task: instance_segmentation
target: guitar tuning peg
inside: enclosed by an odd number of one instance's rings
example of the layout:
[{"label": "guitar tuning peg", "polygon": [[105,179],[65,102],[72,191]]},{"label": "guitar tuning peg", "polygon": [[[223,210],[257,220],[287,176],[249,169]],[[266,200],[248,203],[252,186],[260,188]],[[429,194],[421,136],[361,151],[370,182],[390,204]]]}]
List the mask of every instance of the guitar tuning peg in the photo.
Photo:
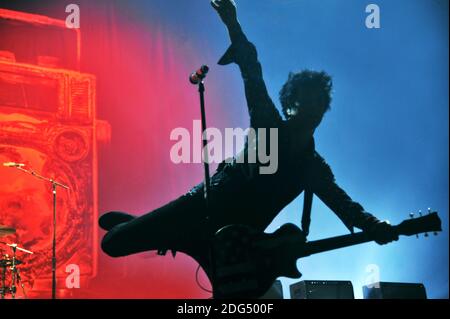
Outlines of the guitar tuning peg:
[{"label": "guitar tuning peg", "polygon": [[[424,235],[424,237],[428,237],[428,233],[426,232]],[[422,216],[421,211],[419,211],[420,216]],[[430,210],[430,208],[428,208],[428,213]]]},{"label": "guitar tuning peg", "polygon": [[[427,209],[428,213],[429,215],[431,211],[431,208],[429,208]],[[424,234],[424,237],[428,237],[429,236],[427,232]]]},{"label": "guitar tuning peg", "polygon": [[412,220],[414,217],[414,213],[410,213],[409,215]]},{"label": "guitar tuning peg", "polygon": [[[421,218],[422,216],[422,212],[420,209],[418,213]],[[419,236],[420,235],[416,234],[416,238],[419,238]]]}]

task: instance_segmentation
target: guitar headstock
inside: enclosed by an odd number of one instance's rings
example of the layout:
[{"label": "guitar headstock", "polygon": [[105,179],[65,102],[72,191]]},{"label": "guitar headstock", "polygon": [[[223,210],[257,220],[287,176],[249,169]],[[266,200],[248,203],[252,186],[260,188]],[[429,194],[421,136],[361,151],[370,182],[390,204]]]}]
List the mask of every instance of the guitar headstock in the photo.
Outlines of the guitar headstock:
[{"label": "guitar headstock", "polygon": [[401,235],[411,236],[414,235],[419,236],[417,235],[421,233],[425,233],[426,238],[428,236],[428,232],[434,232],[435,235],[442,230],[441,224],[441,220],[439,217],[437,212],[431,212],[431,208],[428,208],[428,214],[424,215],[419,210],[419,217],[414,218],[414,214],[412,212],[410,215],[411,219],[403,221],[403,222],[396,226],[398,233]]}]

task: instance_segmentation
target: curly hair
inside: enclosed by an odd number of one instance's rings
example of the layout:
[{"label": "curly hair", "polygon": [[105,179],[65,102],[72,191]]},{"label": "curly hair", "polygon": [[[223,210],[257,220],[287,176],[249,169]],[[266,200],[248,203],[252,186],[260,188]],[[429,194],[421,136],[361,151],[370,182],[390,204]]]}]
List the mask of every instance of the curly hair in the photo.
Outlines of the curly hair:
[{"label": "curly hair", "polygon": [[291,117],[287,109],[303,108],[304,107],[308,108],[312,107],[323,114],[330,109],[332,86],[332,79],[326,72],[322,71],[320,72],[308,70],[304,70],[297,73],[290,73],[287,81],[280,90],[279,97],[282,107],[283,114],[287,118]]}]

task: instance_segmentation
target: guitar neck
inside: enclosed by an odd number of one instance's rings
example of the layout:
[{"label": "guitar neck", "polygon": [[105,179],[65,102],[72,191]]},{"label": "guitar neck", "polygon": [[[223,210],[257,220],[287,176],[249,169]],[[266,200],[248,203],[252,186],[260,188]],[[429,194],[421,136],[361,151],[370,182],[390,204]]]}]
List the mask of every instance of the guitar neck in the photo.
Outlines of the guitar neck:
[{"label": "guitar neck", "polygon": [[[298,258],[305,257],[314,254],[350,246],[369,242],[374,240],[371,236],[363,232],[346,235],[303,243],[299,243]],[[409,220],[406,220],[397,225],[392,226],[397,235],[401,235],[410,236],[425,232],[435,232],[442,231],[441,221],[437,213],[437,211],[421,217]]]},{"label": "guitar neck", "polygon": [[301,245],[300,254],[299,258],[308,256],[310,255],[328,251],[346,247],[365,243],[369,242],[373,240],[368,234],[363,232],[352,234],[339,236],[325,239],[308,242]]}]

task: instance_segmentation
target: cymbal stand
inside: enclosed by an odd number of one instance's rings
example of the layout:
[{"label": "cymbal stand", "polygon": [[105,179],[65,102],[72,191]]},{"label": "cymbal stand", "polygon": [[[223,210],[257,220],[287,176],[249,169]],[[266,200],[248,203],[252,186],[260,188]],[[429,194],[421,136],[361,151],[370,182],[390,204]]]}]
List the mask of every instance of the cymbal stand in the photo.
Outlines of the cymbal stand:
[{"label": "cymbal stand", "polygon": [[20,283],[20,287],[22,288],[22,293],[23,291],[24,298],[28,298],[27,297],[24,284],[23,284],[20,274],[19,269],[16,270],[17,282]]},{"label": "cymbal stand", "polygon": [[5,298],[6,290],[6,281],[5,283],[6,277],[6,264],[2,266],[1,283],[1,299],[3,299]]},{"label": "cymbal stand", "polygon": [[11,293],[12,299],[15,299],[16,291],[17,270],[16,263],[16,251],[17,245],[14,244],[10,246],[13,251],[12,264],[11,269],[12,275],[11,288]]}]

